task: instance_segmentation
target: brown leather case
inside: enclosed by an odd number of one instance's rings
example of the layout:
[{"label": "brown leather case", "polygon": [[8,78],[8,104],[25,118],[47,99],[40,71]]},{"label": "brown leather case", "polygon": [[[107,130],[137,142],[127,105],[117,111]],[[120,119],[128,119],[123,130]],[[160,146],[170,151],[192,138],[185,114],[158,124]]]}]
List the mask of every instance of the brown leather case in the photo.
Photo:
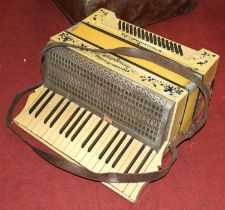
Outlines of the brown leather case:
[{"label": "brown leather case", "polygon": [[83,19],[95,11],[100,8],[105,8],[115,12],[119,18],[135,24],[141,26],[149,25],[149,24],[157,22],[168,18],[187,13],[193,10],[197,4],[197,0],[137,0],[139,1],[131,0],[53,0],[63,12],[72,23],[75,23]]}]

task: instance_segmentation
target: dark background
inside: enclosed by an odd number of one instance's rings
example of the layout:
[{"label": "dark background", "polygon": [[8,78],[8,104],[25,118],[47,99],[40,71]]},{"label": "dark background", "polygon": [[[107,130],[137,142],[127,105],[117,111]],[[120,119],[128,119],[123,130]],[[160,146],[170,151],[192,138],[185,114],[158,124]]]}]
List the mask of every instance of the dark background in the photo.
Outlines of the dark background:
[{"label": "dark background", "polygon": [[179,158],[170,172],[164,179],[150,184],[145,188],[136,204],[132,204],[101,184],[85,180],[57,169],[39,158],[14,135],[6,126],[4,122],[5,115],[12,99],[16,92],[40,80],[39,61],[40,51],[51,36],[71,26],[71,25],[51,0],[0,0],[0,7],[0,209],[6,210],[29,209],[45,209],[64,210],[77,209],[106,210],[129,209],[133,210],[146,209],[225,209],[225,86],[225,69],[224,65],[225,47],[225,0],[209,0],[199,1],[199,5],[192,13],[167,20],[147,27],[151,31],[181,43],[197,50],[203,47],[219,54],[221,58],[206,125],[192,140],[180,146]]}]

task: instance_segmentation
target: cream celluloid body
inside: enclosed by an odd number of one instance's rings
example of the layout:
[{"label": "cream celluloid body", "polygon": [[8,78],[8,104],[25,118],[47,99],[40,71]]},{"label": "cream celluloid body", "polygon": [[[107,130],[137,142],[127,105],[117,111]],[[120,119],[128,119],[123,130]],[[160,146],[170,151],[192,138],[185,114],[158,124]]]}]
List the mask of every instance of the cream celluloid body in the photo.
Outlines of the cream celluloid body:
[{"label": "cream celluloid body", "polygon": [[[191,81],[177,74],[172,71],[152,62],[132,57],[107,53],[101,53],[72,48],[56,47],[46,52],[44,67],[44,85],[36,89],[29,97],[25,107],[14,120],[16,124],[47,146],[68,160],[81,165],[97,173],[111,172],[126,173],[143,173],[157,171],[166,149],[175,138],[178,133],[187,131],[194,117],[201,111],[204,104],[200,96],[198,87]],[[173,60],[191,69],[204,83],[208,88],[212,88],[219,58],[216,54],[204,49],[197,51],[116,18],[115,13],[102,9],[70,28],[50,38],[50,42],[61,42],[94,49],[109,49],[119,47],[130,47],[148,50]],[[132,202],[136,200],[146,183],[102,183]]]}]

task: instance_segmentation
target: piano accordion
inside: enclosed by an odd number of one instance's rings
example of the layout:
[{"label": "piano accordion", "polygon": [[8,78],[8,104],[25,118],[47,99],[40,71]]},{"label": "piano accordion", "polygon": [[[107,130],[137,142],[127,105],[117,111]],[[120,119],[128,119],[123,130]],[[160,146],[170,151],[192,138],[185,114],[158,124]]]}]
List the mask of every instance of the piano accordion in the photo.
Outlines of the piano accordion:
[{"label": "piano accordion", "polygon": [[[184,133],[188,131],[194,119],[200,115],[206,104],[196,83],[157,63],[143,59],[109,52],[102,53],[97,50],[126,47],[144,50],[177,63],[192,71],[202,82],[210,92],[214,82],[219,56],[205,49],[197,51],[143,29],[117,18],[114,13],[104,9],[101,9],[70,28],[50,38],[50,44],[58,43],[59,45],[45,50],[43,65],[43,84],[30,95],[24,108],[13,120],[17,125],[63,157],[75,164],[79,164],[91,171],[98,173],[110,172],[121,173],[145,173],[159,170],[164,155],[169,151],[169,147],[179,133]],[[102,183],[132,202],[135,202],[146,182],[139,182],[135,183]],[[68,46],[61,44],[65,42]]]}]

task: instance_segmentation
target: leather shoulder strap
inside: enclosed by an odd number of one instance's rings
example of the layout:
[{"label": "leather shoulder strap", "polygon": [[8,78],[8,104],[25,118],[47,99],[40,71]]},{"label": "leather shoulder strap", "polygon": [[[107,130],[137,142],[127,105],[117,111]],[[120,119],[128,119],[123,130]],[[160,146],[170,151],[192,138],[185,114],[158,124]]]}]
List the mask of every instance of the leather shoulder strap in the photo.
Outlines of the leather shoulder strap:
[{"label": "leather shoulder strap", "polygon": [[44,61],[46,52],[51,49],[55,47],[69,47],[78,48],[82,50],[86,50],[95,52],[100,53],[106,53],[119,54],[138,58],[147,60],[152,61],[181,75],[194,82],[199,88],[206,102],[202,116],[198,122],[193,121],[188,131],[183,134],[179,134],[170,146],[171,160],[166,167],[158,171],[147,173],[135,173],[131,174],[113,173],[95,173],[78,164],[75,164],[59,156],[44,151],[30,144],[13,126],[11,122],[14,109],[16,105],[22,96],[26,93],[36,88],[43,83],[39,83],[27,89],[23,90],[16,95],[11,105],[7,114],[6,121],[8,127],[21,138],[21,140],[29,146],[35,153],[55,166],[73,174],[77,175],[84,178],[96,181],[103,182],[123,182],[127,183],[136,182],[151,182],[159,179],[165,176],[169,171],[171,167],[177,159],[178,154],[177,145],[185,140],[190,138],[204,125],[206,118],[208,106],[209,96],[209,92],[207,88],[201,80],[190,70],[178,63],[168,59],[164,57],[151,52],[139,49],[133,48],[125,48],[103,49],[92,49],[76,46],[70,44],[60,43],[49,43],[44,49],[42,53],[41,62],[41,67],[42,75],[44,75]]}]

